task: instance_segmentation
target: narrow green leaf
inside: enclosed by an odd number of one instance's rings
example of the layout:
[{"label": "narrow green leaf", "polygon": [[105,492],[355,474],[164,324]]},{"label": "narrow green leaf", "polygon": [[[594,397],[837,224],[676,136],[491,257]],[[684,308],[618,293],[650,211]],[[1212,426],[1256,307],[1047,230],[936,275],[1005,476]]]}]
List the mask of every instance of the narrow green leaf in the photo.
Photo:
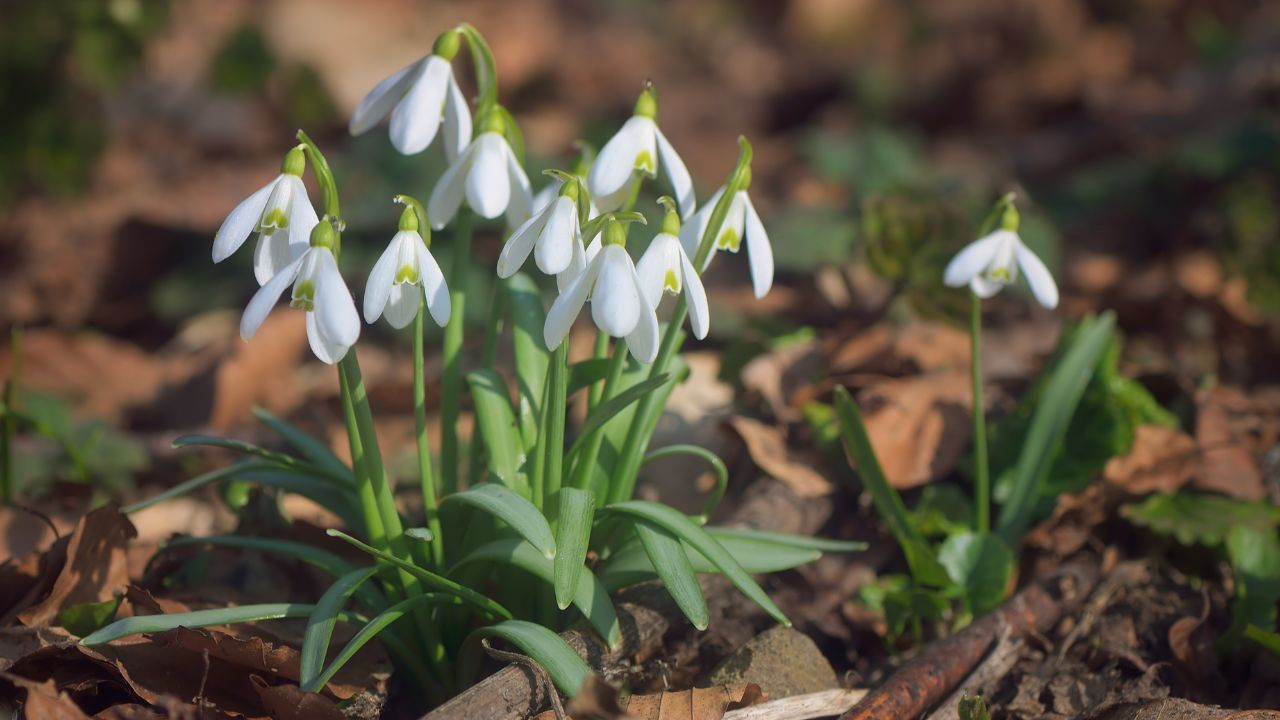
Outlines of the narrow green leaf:
[{"label": "narrow green leaf", "polygon": [[1009,545],[1016,545],[1031,522],[1038,490],[1062,441],[1077,405],[1104,351],[1112,340],[1115,316],[1108,311],[1100,316],[1086,319],[1046,387],[1043,398],[1032,419],[1014,473],[1013,490],[1008,502],[1001,509],[996,530]]},{"label": "narrow green leaf", "polygon": [[635,402],[667,381],[670,375],[660,374],[628,388],[594,408],[581,429],[578,437],[570,448],[567,456],[575,456],[582,448],[586,440],[594,431],[602,426],[612,418]]},{"label": "narrow green leaf", "polygon": [[682,513],[674,509],[657,503],[633,500],[609,505],[605,509],[646,520],[664,528],[701,553],[742,592],[782,624],[790,626],[790,621],[745,571],[741,565],[703,528],[699,526]]},{"label": "narrow green leaf", "polygon": [[607,373],[610,360],[606,358],[589,358],[569,365],[569,379],[567,387],[567,394],[571,396],[576,392],[604,379]]},{"label": "narrow green leaf", "polygon": [[708,607],[689,557],[678,537],[665,528],[642,519],[635,519],[634,524],[636,533],[652,566],[665,585],[669,594],[696,629],[705,630],[709,623]]},{"label": "narrow green leaf", "polygon": [[535,282],[526,274],[518,273],[503,282],[503,288],[507,295],[512,321],[512,338],[515,361],[519,401],[518,406],[518,418],[526,452],[532,449],[536,441],[537,421],[542,412],[540,405],[546,380],[550,354],[546,348],[543,336],[545,313],[541,294]]},{"label": "narrow green leaf", "polygon": [[868,544],[860,541],[850,541],[761,530],[750,528],[722,527],[708,527],[707,531],[728,549],[728,542],[735,539],[745,541],[824,552],[843,553],[867,550]]},{"label": "narrow green leaf", "polygon": [[336,474],[353,477],[351,469],[336,456],[327,445],[291,423],[278,417],[261,407],[253,407],[253,413],[258,419],[272,429],[309,461]]},{"label": "narrow green leaf", "polygon": [[315,605],[303,603],[272,603],[194,611],[182,613],[136,616],[120,619],[81,639],[82,645],[91,646],[104,644],[134,634],[162,632],[180,627],[195,628],[292,617],[307,617],[314,609]]},{"label": "narrow green leaf", "polygon": [[560,493],[558,524],[556,536],[556,556],[554,562],[554,587],[557,604],[562,610],[568,607],[578,586],[579,578],[585,562],[594,516],[594,497],[590,491],[572,487],[562,487]]},{"label": "narrow green leaf", "polygon": [[121,596],[116,596],[104,601],[77,603],[66,607],[57,614],[57,624],[76,636],[87,636],[103,627],[113,619],[120,603]]},{"label": "narrow green leaf", "polygon": [[349,486],[354,482],[349,470],[344,467],[341,471],[335,471],[310,462],[305,461],[288,454],[271,450],[240,440],[215,436],[193,434],[177,437],[172,444],[174,448],[182,448],[196,446],[214,447],[229,450],[254,457],[307,474],[333,481],[345,486]]},{"label": "narrow green leaf", "polygon": [[1244,637],[1260,645],[1268,650],[1273,654],[1280,655],[1280,634],[1273,631],[1269,631],[1251,624],[1245,628]]},{"label": "narrow green leaf", "polygon": [[964,590],[969,610],[976,616],[982,615],[998,607],[1004,601],[1006,588],[1013,571],[1015,560],[1012,550],[996,534],[965,532],[949,536],[938,551],[938,560],[946,569],[952,580]]},{"label": "narrow green leaf", "polygon": [[322,595],[308,619],[300,654],[300,684],[306,688],[322,671],[338,616],[354,592],[377,573],[377,567],[355,569],[338,578]]},{"label": "narrow green leaf", "polygon": [[[491,562],[508,564],[531,574],[549,584],[553,584],[555,570],[552,561],[547,559],[526,542],[517,538],[502,538],[485,544],[471,552],[454,566],[449,575],[456,576],[458,571],[474,563]],[[619,622],[607,589],[589,569],[583,568],[570,595],[570,605],[576,607],[612,648],[622,641]]]},{"label": "narrow green leaf", "polygon": [[949,584],[949,577],[909,518],[900,496],[887,480],[867,434],[861,414],[856,403],[844,387],[838,385],[834,392],[835,407],[846,452],[872,499],[878,513],[898,542],[903,551],[914,578],[921,584],[936,587],[943,587]]},{"label": "narrow green leaf", "polygon": [[487,483],[445,497],[443,503],[461,502],[490,514],[506,523],[549,559],[556,556],[556,543],[546,519],[532,502],[508,488],[495,483]]},{"label": "narrow green leaf", "polygon": [[480,628],[473,632],[464,645],[461,662],[463,677],[474,677],[481,656],[479,639],[485,637],[496,637],[514,645],[544,668],[555,685],[569,697],[576,695],[591,674],[591,670],[577,653],[561,638],[550,630],[534,623],[518,620],[508,620],[498,624]]},{"label": "narrow green leaf", "polygon": [[475,406],[476,420],[479,431],[483,435],[489,470],[495,479],[507,487],[525,496],[529,494],[528,481],[519,470],[525,461],[524,440],[519,430],[505,380],[495,370],[479,369],[468,373],[467,378]]},{"label": "narrow green leaf", "polygon": [[459,604],[463,601],[458,596],[448,593],[423,593],[394,604],[367,622],[338,653],[324,670],[309,680],[300,683],[301,688],[309,692],[319,692],[336,673],[365,645],[383,630],[421,605],[444,604]]}]

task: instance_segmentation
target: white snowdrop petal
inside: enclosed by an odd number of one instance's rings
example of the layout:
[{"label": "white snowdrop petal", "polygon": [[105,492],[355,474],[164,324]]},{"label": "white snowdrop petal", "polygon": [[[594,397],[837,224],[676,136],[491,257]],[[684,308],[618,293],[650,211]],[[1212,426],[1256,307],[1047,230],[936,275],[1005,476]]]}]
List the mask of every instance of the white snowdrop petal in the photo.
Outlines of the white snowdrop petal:
[{"label": "white snowdrop petal", "polygon": [[457,158],[466,144],[470,139],[472,131],[472,119],[467,101],[458,85],[450,67],[448,79],[448,93],[445,100],[444,113],[444,144],[446,159],[451,162]]},{"label": "white snowdrop petal", "polygon": [[[710,217],[716,204],[724,192],[724,187],[720,187],[713,196],[686,221],[681,225],[680,239],[686,253],[691,259],[696,257],[703,236],[710,221]],[[713,243],[712,250],[708,255],[701,270],[705,270],[715,252]]]},{"label": "white snowdrop petal", "polygon": [[[656,358],[659,342],[659,328],[654,307],[648,304],[641,298],[641,305],[636,326],[631,333],[627,335],[628,350],[640,363],[651,364]],[[631,276],[632,283],[638,294],[640,290],[638,280],[633,272]]]},{"label": "white snowdrop petal", "polygon": [[414,72],[425,58],[413,62],[381,81],[363,98],[350,119],[348,128],[351,135],[359,135],[372,128],[385,117],[402,97],[405,91],[416,76]]},{"label": "white snowdrop petal", "polygon": [[1015,246],[1015,250],[1018,264],[1024,273],[1028,284],[1034,296],[1041,305],[1048,309],[1052,309],[1057,306],[1059,299],[1059,293],[1055,280],[1042,261],[1028,248],[1019,241]]},{"label": "white snowdrop petal", "polygon": [[286,288],[296,279],[303,262],[303,257],[299,257],[273,277],[257,291],[248,304],[241,318],[240,331],[242,339],[246,341],[252,338],[266,318]]},{"label": "white snowdrop petal", "polygon": [[564,340],[586,301],[600,270],[600,264],[593,262],[585,267],[560,293],[548,311],[544,325],[544,341],[548,350],[555,350]]},{"label": "white snowdrop petal", "polygon": [[633,331],[640,319],[642,304],[646,307],[634,279],[635,271],[625,249],[617,245],[609,245],[602,250],[599,275],[591,295],[591,310],[594,323],[605,333],[614,337],[625,337]]},{"label": "white snowdrop petal", "polygon": [[300,256],[301,252],[295,253],[291,248],[288,232],[280,231],[269,235],[260,235],[256,244],[254,252],[254,274],[260,286],[265,284],[294,259]]},{"label": "white snowdrop petal", "polygon": [[546,208],[559,197],[559,193],[564,182],[558,178],[552,178],[550,182],[546,185],[533,196],[531,207],[532,213],[537,214]]},{"label": "white snowdrop petal", "polygon": [[256,228],[272,191],[282,176],[278,176],[243,200],[230,212],[215,235],[212,252],[212,259],[216,263],[226,259],[236,251]]},{"label": "white snowdrop petal", "polygon": [[534,253],[537,266],[544,273],[550,275],[558,274],[568,268],[572,258],[574,244],[577,240],[579,230],[576,202],[562,195],[554,202],[546,213],[546,221],[538,236]]},{"label": "white snowdrop petal", "polygon": [[381,315],[386,305],[396,272],[399,253],[399,234],[398,232],[375,263],[369,275],[363,300],[363,314],[366,322],[373,325]]},{"label": "white snowdrop petal", "polygon": [[505,211],[511,195],[511,189],[503,150],[506,142],[497,133],[484,133],[474,140],[475,147],[471,166],[465,177],[465,191],[468,204],[479,216],[488,219],[496,218]]},{"label": "white snowdrop petal", "polygon": [[992,280],[981,274],[977,274],[968,283],[972,292],[980,298],[985,299],[992,297],[1001,291],[1006,284],[996,280]]},{"label": "white snowdrop petal", "polygon": [[971,243],[961,250],[948,264],[944,272],[944,283],[951,287],[962,287],[980,275],[992,261],[1000,246],[1003,231],[996,231]]},{"label": "white snowdrop petal", "polygon": [[665,242],[664,238],[672,237],[665,234],[658,234],[636,264],[636,271],[638,282],[642,295],[649,307],[657,308],[661,300],[666,272],[668,271],[667,254],[663,246]]},{"label": "white snowdrop petal", "polygon": [[652,154],[654,143],[653,132],[655,125],[647,118],[632,116],[603,147],[592,164],[588,174],[587,183],[591,194],[602,212],[611,212],[617,209],[625,199],[623,191],[629,187],[634,172],[636,157],[647,150]]},{"label": "white snowdrop petal", "polygon": [[442,327],[448,324],[451,314],[451,301],[445,277],[438,263],[419,235],[415,239],[418,258],[418,267],[422,283],[424,295],[428,310],[437,324]]},{"label": "white snowdrop petal", "polygon": [[549,211],[540,211],[532,216],[512,232],[501,250],[497,263],[497,273],[499,277],[505,279],[515,274],[525,262],[532,251],[548,221]]},{"label": "white snowdrop petal", "polygon": [[742,200],[745,222],[743,230],[745,236],[744,241],[747,247],[748,262],[756,298],[761,299],[768,293],[772,285],[774,274],[774,260],[771,245],[766,231],[749,197],[744,191],[738,194]]},{"label": "white snowdrop petal", "polygon": [[435,138],[441,123],[449,76],[451,72],[449,64],[440,58],[429,55],[412,86],[396,106],[391,115],[390,136],[393,146],[401,153],[407,155],[417,154],[426,149]]},{"label": "white snowdrop petal", "polygon": [[349,347],[325,335],[314,312],[306,312],[306,328],[309,344],[315,356],[323,362],[331,365],[336,363],[344,357]]},{"label": "white snowdrop petal", "polygon": [[563,293],[568,286],[587,266],[586,252],[579,237],[572,242],[570,262],[566,269],[556,275],[557,292]]},{"label": "white snowdrop petal", "polygon": [[358,339],[361,327],[359,316],[356,310],[353,299],[338,269],[335,259],[330,251],[318,248],[316,252],[320,253],[316,278],[314,313],[323,335],[343,345],[350,346]]},{"label": "white snowdrop petal", "polygon": [[525,172],[519,163],[513,150],[503,141],[502,145],[506,161],[510,191],[510,196],[506,211],[506,221],[509,228],[513,228],[525,222],[532,215],[532,192],[530,182]]},{"label": "white snowdrop petal", "polygon": [[301,177],[289,175],[284,178],[293,185],[293,200],[290,213],[288,233],[288,246],[294,258],[299,255],[309,247],[311,233],[319,222],[317,213],[309,198],[305,184]]},{"label": "white snowdrop petal", "polygon": [[461,204],[464,194],[466,177],[477,150],[477,142],[472,142],[466,147],[458,158],[451,163],[434,187],[428,202],[428,216],[434,229],[439,230],[445,227],[455,216]]},{"label": "white snowdrop petal", "polygon": [[690,174],[681,158],[655,123],[654,130],[657,148],[660,158],[660,168],[670,180],[682,219],[687,218],[695,211],[696,202],[694,188]]},{"label": "white snowdrop petal", "polygon": [[423,297],[418,285],[414,283],[398,283],[391,288],[384,314],[389,324],[396,329],[402,329],[406,327],[414,320]]},{"label": "white snowdrop petal", "polygon": [[684,286],[683,290],[689,311],[690,323],[695,337],[700,340],[704,339],[709,331],[709,306],[705,288],[699,276],[688,257],[682,253],[680,258]]}]

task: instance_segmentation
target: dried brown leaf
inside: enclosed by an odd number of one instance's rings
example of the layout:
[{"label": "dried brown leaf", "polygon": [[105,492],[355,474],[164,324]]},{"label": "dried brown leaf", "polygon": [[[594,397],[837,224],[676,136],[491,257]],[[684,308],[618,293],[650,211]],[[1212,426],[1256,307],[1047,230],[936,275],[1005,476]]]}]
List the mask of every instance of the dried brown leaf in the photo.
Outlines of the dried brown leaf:
[{"label": "dried brown leaf", "polygon": [[797,494],[803,497],[818,497],[830,494],[834,485],[815,469],[816,463],[807,461],[801,454],[789,449],[780,429],[746,417],[734,416],[728,420],[729,425],[741,436],[753,461],[765,472],[786,484]]},{"label": "dried brown leaf", "polygon": [[1201,473],[1201,453],[1195,440],[1177,428],[1144,424],[1137,429],[1131,449],[1126,455],[1110,459],[1103,470],[1104,479],[1134,495],[1140,495],[1152,492],[1172,493],[1185,485]]},{"label": "dried brown leaf", "polygon": [[651,694],[630,696],[626,708],[628,714],[638,720],[720,720],[729,709],[736,709],[764,702],[767,698],[754,683],[691,689],[680,691],[667,691]]},{"label": "dried brown leaf", "polygon": [[271,685],[258,675],[251,675],[250,680],[262,704],[273,720],[345,720],[344,715],[331,700],[321,695],[304,691],[295,684]]},{"label": "dried brown leaf", "polygon": [[45,720],[89,720],[89,718],[67,694],[60,691],[52,680],[37,682],[5,673],[0,676],[26,690],[26,699],[22,709],[25,718]]},{"label": "dried brown leaf", "polygon": [[124,591],[128,584],[127,544],[137,533],[127,517],[114,504],[92,510],[80,521],[65,548],[62,559],[57,558],[58,547],[49,553],[49,567],[60,566],[51,590],[41,602],[21,612],[17,618],[27,626],[50,625],[61,610],[70,605],[88,602],[103,602]]},{"label": "dried brown leaf", "polygon": [[1243,500],[1254,501],[1262,499],[1265,495],[1261,472],[1245,433],[1232,422],[1236,416],[1251,414],[1252,410],[1248,396],[1238,389],[1225,386],[1220,386],[1197,394],[1196,439],[1203,453],[1203,469],[1195,481],[1195,487],[1202,490],[1224,494]]},{"label": "dried brown leaf", "polygon": [[888,481],[896,488],[902,489],[920,486],[945,475],[953,469],[967,446],[971,432],[969,412],[971,394],[967,372],[951,371],[887,381],[869,387],[860,394],[859,403],[866,409],[867,432]]}]

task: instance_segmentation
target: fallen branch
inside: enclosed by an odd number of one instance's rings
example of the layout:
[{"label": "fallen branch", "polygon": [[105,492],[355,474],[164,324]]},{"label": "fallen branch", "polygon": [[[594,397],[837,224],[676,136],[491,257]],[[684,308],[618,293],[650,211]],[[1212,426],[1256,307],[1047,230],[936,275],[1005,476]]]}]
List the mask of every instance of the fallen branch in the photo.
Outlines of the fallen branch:
[{"label": "fallen branch", "polygon": [[1008,628],[1004,628],[996,645],[982,662],[944,702],[928,716],[927,720],[959,720],[960,716],[959,708],[961,700],[967,695],[978,695],[981,689],[994,686],[1016,663],[1023,648],[1023,641],[1011,638]]},{"label": "fallen branch", "polygon": [[867,693],[867,689],[835,689],[784,698],[730,711],[724,714],[723,720],[807,720],[834,716],[863,698]]},{"label": "fallen branch", "polygon": [[959,632],[934,644],[902,668],[843,715],[840,720],[886,720],[921,716],[958,686],[988,652],[1005,627],[1014,639],[1048,632],[1066,612],[1073,610],[1091,591],[1098,579],[1098,570],[1093,564],[1075,563],[1063,567],[1057,573],[1024,589],[998,610],[983,617]]}]

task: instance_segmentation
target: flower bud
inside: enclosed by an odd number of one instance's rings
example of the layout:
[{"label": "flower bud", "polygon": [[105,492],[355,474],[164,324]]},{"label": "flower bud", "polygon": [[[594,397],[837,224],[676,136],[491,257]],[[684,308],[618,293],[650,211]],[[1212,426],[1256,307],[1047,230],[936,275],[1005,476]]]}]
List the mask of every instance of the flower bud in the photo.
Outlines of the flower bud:
[{"label": "flower bud", "polygon": [[399,231],[416,232],[419,230],[419,223],[416,210],[411,206],[406,206],[400,217],[398,227]]},{"label": "flower bud", "polygon": [[681,221],[678,206],[674,199],[669,196],[662,196],[658,201],[666,210],[661,227],[661,232],[675,236],[679,236],[681,227]]},{"label": "flower bud", "polygon": [[1006,205],[1001,218],[1001,228],[1013,232],[1017,232],[1020,224],[1020,214],[1015,205],[1011,202]]},{"label": "flower bud", "polygon": [[459,50],[461,41],[461,33],[456,29],[450,29],[440,34],[437,38],[433,46],[432,54],[447,61],[452,61]]},{"label": "flower bud", "polygon": [[312,247],[328,249],[332,251],[336,245],[337,237],[336,231],[326,215],[326,218],[321,220],[312,230],[310,238],[310,246]]},{"label": "flower bud", "polygon": [[306,167],[306,159],[304,151],[301,147],[292,147],[286,154],[282,162],[281,173],[300,177],[304,175]]},{"label": "flower bud", "polygon": [[634,108],[633,115],[637,116],[646,117],[650,119],[656,119],[658,109],[655,89],[651,82],[646,82],[645,88],[639,97]]},{"label": "flower bud", "polygon": [[603,236],[603,245],[617,245],[625,248],[626,242],[626,231],[622,223],[618,222],[616,219],[610,218],[606,224]]}]

